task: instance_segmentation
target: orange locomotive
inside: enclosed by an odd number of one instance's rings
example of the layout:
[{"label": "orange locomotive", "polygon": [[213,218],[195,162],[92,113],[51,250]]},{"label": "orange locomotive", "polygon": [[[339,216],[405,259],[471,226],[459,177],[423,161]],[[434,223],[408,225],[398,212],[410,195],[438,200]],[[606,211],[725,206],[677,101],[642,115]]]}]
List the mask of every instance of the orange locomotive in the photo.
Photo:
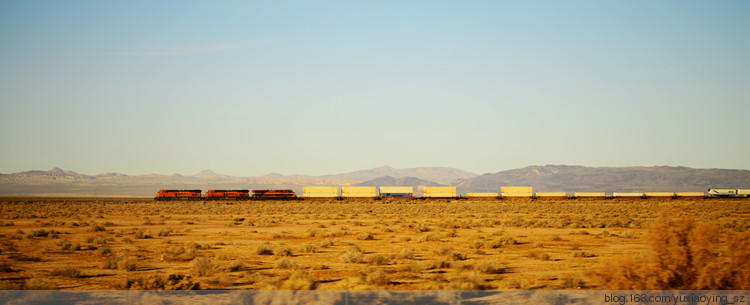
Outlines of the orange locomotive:
[{"label": "orange locomotive", "polygon": [[246,200],[250,199],[249,190],[209,190],[205,195],[205,199],[210,200],[228,200],[226,199],[235,200]]},{"label": "orange locomotive", "polygon": [[294,191],[290,190],[253,190],[253,194],[250,200],[299,200]]},{"label": "orange locomotive", "polygon": [[156,193],[155,199],[160,201],[173,200],[202,200],[201,194],[201,190],[163,190],[163,189]]}]

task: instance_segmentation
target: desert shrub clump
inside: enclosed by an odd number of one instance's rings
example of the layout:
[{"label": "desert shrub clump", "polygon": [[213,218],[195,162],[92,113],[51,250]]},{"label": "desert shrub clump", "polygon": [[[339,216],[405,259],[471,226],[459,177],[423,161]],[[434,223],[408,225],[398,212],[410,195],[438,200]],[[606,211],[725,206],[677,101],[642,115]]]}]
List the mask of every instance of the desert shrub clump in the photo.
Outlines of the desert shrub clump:
[{"label": "desert shrub clump", "polygon": [[76,278],[80,277],[80,271],[76,268],[71,266],[67,266],[65,267],[54,269],[51,273],[51,275],[56,276],[61,276],[65,277]]},{"label": "desert shrub clump", "polygon": [[725,289],[742,290],[750,289],[750,252],[750,232],[735,232],[728,230],[722,232],[718,226],[708,223],[701,224],[690,218],[675,219],[663,215],[649,228],[648,237],[649,251],[642,257],[609,262],[592,272],[593,277],[599,280],[602,289],[647,289],[652,290],[669,289],[692,290],[721,290]]},{"label": "desert shrub clump", "polygon": [[209,258],[205,257],[199,257],[194,259],[192,265],[192,269],[195,274],[199,276],[209,276],[213,274],[217,270],[218,266]]},{"label": "desert shrub clump", "polygon": [[160,289],[169,290],[195,290],[200,289],[200,284],[193,279],[190,275],[174,274],[165,275],[159,274],[151,274],[138,277],[128,278],[118,284],[119,288],[129,289],[148,290]]},{"label": "desert shrub clump", "polygon": [[274,252],[273,246],[269,243],[267,242],[260,245],[256,248],[256,254],[261,255],[272,255]]},{"label": "desert shrub clump", "polygon": [[362,261],[363,255],[363,251],[358,248],[354,247],[349,249],[346,252],[340,256],[340,260],[345,263],[358,263]]}]

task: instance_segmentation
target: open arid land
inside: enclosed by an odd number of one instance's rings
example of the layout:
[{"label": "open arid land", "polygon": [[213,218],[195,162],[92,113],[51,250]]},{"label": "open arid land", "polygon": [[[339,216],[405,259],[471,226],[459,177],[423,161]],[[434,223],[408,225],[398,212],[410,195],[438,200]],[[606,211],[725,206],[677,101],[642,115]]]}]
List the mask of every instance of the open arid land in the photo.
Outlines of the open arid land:
[{"label": "open arid land", "polygon": [[0,198],[0,289],[73,289],[78,290],[141,289],[306,289],[336,290],[381,289],[398,290],[572,289],[750,289],[750,199],[612,200],[510,200],[478,201],[462,200],[358,201],[212,202],[194,201],[156,202],[151,199],[113,198]]}]

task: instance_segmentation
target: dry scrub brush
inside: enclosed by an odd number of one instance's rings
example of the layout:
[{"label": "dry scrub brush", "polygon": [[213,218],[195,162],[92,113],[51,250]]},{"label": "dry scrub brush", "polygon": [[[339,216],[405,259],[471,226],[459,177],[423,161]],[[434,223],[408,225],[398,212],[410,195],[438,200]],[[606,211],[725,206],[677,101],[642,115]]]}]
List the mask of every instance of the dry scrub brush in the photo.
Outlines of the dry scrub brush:
[{"label": "dry scrub brush", "polygon": [[661,289],[706,290],[729,289],[745,290],[750,289],[750,256],[750,232],[735,232],[731,230],[722,231],[716,224],[704,223],[700,224],[689,218],[673,218],[663,216],[651,226],[648,233],[648,252],[642,257],[610,262],[596,270],[592,271],[592,275],[600,281],[602,289],[642,289],[657,290]]}]

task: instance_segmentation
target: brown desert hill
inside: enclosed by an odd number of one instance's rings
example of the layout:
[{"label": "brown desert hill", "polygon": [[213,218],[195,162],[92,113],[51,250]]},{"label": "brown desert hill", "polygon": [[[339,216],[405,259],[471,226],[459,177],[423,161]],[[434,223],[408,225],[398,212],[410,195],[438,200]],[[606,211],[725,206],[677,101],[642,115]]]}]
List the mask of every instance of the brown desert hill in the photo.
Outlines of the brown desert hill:
[{"label": "brown desert hill", "polygon": [[594,167],[556,165],[532,166],[523,168],[482,175],[475,178],[464,180],[457,185],[459,192],[498,192],[501,186],[534,186],[534,191],[549,192],[559,191],[574,192],[632,192],[667,191],[672,192],[687,191],[704,192],[710,188],[750,188],[750,171],[746,170],[714,169],[697,169],[685,167],[658,166],[654,167]]},{"label": "brown desert hill", "polygon": [[111,173],[92,176],[56,168],[45,172],[39,170],[0,175],[0,196],[53,196],[120,197],[152,197],[160,189],[200,189],[204,191],[211,189],[291,189],[299,193],[304,185],[350,185],[361,181],[346,180],[333,178],[307,177],[234,177],[215,173],[211,171],[204,171],[194,176],[152,174],[131,176],[117,173]]},{"label": "brown desert hill", "polygon": [[477,177],[477,174],[454,168],[440,167],[429,167],[407,168],[400,169],[387,166],[383,166],[367,170],[363,170],[340,174],[321,176],[322,177],[364,181],[369,180],[376,179],[380,177],[388,176],[397,178],[410,177],[447,184],[457,180],[468,179]]},{"label": "brown desert hill", "polygon": [[397,178],[389,176],[384,176],[371,180],[355,184],[355,186],[373,186],[377,187],[386,186],[409,186],[413,187],[428,186],[444,186],[444,185],[434,182],[413,177],[405,177]]},{"label": "brown desert hill", "polygon": [[[601,167],[597,168],[580,166],[547,165],[529,167],[473,177],[454,182],[455,178],[475,175],[461,170],[446,168],[425,168],[397,169],[385,167],[336,175],[319,176],[286,176],[275,174],[257,177],[235,177],[204,171],[194,176],[152,174],[131,176],[118,173],[88,175],[58,168],[46,171],[36,170],[10,174],[0,174],[0,196],[102,196],[151,197],[160,189],[251,189],[291,189],[300,194],[303,186],[341,186],[352,185],[397,186],[437,186],[441,184],[456,186],[459,194],[470,192],[499,192],[500,186],[533,186],[535,191],[596,192],[608,192],[691,191],[703,192],[710,188],[750,188],[750,170],[698,169],[683,167]],[[404,175],[379,175],[366,179],[360,178],[375,175],[380,171],[400,173]],[[421,172],[421,176],[407,174]],[[423,178],[434,177],[439,179]]]}]

